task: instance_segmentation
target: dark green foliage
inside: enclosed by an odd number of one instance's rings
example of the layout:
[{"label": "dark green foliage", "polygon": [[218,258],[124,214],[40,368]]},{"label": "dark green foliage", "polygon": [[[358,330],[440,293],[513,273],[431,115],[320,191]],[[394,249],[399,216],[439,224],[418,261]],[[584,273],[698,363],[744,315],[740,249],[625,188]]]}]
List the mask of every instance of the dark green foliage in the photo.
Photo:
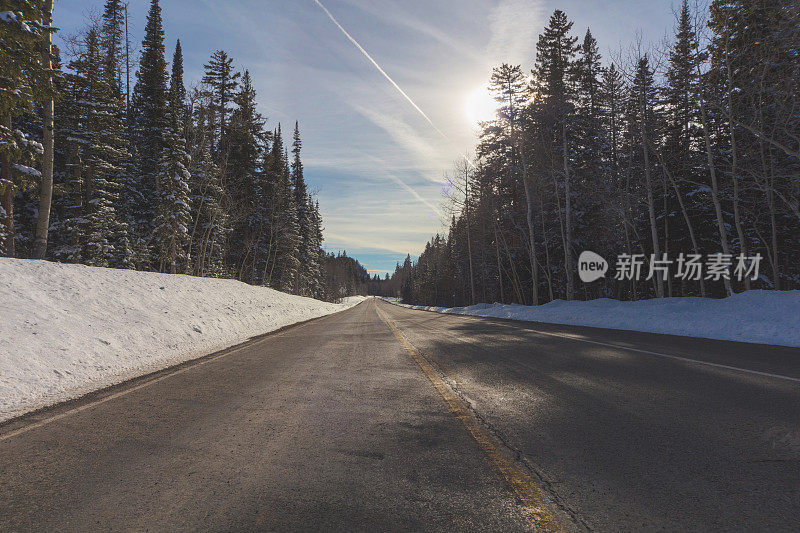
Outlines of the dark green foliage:
[{"label": "dark green foliage", "polygon": [[[256,90],[249,73],[238,74],[225,51],[216,51],[206,67],[205,85],[187,95],[181,43],[177,41],[170,68],[166,60],[160,1],[151,0],[130,109],[126,111],[122,92],[125,34],[125,6],[120,0],[107,0],[99,23],[89,26],[77,42],[65,76],[55,76],[56,87],[63,95],[56,106],[55,183],[49,253],[51,259],[95,265],[231,278],[319,298],[340,298],[340,291],[331,289],[324,282],[326,267],[335,268],[323,251],[322,222],[318,204],[308,192],[301,159],[301,141],[297,124],[290,159],[279,130],[270,132],[258,110]],[[0,246],[5,246],[11,219],[22,228],[10,242],[19,242],[19,255],[31,253],[37,203],[35,193],[36,157],[41,150],[41,119],[36,104],[53,92],[43,80],[46,73],[36,68],[41,56],[38,46],[46,29],[37,24],[40,9],[30,2],[0,1],[0,11],[14,11],[14,17],[0,26],[4,56],[14,60],[0,64],[0,142],[0,153],[13,163],[11,178],[4,177],[9,207],[0,226]],[[348,296],[355,289],[347,283]],[[17,215],[10,215],[16,203]]]},{"label": "dark green foliage", "polygon": [[52,255],[61,260],[99,266],[129,266],[131,252],[128,248],[128,228],[117,209],[120,202],[122,187],[120,176],[125,162],[130,156],[127,150],[122,121],[122,102],[115,93],[113,73],[105,69],[99,33],[92,27],[85,36],[82,54],[69,64],[74,74],[66,75],[63,90],[63,101],[59,107],[62,115],[56,135],[65,151],[59,164],[63,198],[58,202],[62,207],[53,222],[54,244]]},{"label": "dark green foliage", "polygon": [[337,301],[342,298],[367,293],[370,278],[366,269],[355,259],[347,256],[347,251],[336,254],[328,254],[323,256],[323,266],[324,276],[322,280],[322,298],[330,301]]},{"label": "dark green foliage", "polygon": [[34,112],[35,106],[54,95],[54,88],[49,80],[50,72],[42,65],[40,44],[44,35],[53,30],[42,25],[43,3],[23,0],[0,0],[0,12],[3,16],[0,20],[0,255],[14,255],[15,230],[14,225],[14,195],[16,191],[32,188],[41,173],[35,168],[43,151],[42,146],[23,131],[14,127],[14,121],[24,114]]},{"label": "dark green foliage", "polygon": [[229,105],[233,101],[234,95],[238,87],[238,81],[240,74],[233,69],[233,61],[224,50],[217,50],[212,55],[209,63],[205,65],[205,75],[201,81],[208,86],[211,97],[209,108],[210,114],[208,118],[212,137],[219,150],[223,149],[224,140],[227,133],[227,120],[230,113]]},{"label": "dark green foliage", "polygon": [[[159,193],[164,170],[162,166],[164,154],[169,148],[168,132],[171,127],[168,109],[168,78],[161,10],[158,0],[152,0],[145,30],[140,63],[132,96],[131,127],[130,136],[134,149],[134,175],[130,183],[128,192],[133,203],[131,222],[144,245],[152,250],[152,236],[155,228],[154,224],[159,208]],[[157,251],[149,257],[143,258],[145,268],[156,262]]]},{"label": "dark green foliage", "polygon": [[110,85],[114,95],[122,101],[123,87],[122,79],[125,48],[125,4],[120,0],[107,0],[102,17],[101,38],[101,44],[104,74]]}]

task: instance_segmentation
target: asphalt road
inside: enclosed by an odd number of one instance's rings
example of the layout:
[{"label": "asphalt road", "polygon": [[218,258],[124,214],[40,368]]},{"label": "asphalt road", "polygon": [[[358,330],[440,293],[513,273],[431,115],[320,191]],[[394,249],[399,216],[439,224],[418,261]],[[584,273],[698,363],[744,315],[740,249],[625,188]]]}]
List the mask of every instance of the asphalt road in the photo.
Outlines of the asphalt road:
[{"label": "asphalt road", "polygon": [[371,300],[345,312],[303,324],[152,379],[142,380],[0,427],[0,530],[272,531],[495,530],[702,531],[797,531],[800,526],[800,350],[649,334],[473,318],[414,311]]}]

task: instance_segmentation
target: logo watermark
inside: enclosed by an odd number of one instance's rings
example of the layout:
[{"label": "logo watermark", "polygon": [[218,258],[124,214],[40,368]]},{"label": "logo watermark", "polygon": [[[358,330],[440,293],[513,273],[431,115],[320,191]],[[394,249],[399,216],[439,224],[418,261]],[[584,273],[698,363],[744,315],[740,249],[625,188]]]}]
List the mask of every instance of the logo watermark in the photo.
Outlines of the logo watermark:
[{"label": "logo watermark", "polygon": [[[666,279],[672,275],[673,279],[692,281],[706,280],[715,281],[736,279],[741,282],[747,279],[754,281],[758,279],[762,256],[758,254],[751,256],[716,253],[706,255],[681,253],[675,259],[670,259],[667,254],[656,255],[652,254],[648,257],[644,254],[619,254],[616,261],[614,279],[620,281],[631,281],[650,280],[660,274],[662,279]],[[604,277],[609,267],[607,261],[597,253],[590,251],[583,251],[578,259],[578,270],[580,278],[584,283],[590,283]]]},{"label": "logo watermark", "polygon": [[585,251],[581,253],[578,261],[579,275],[580,279],[585,283],[590,283],[604,277],[609,267],[608,263],[603,257],[596,253],[591,251]]}]

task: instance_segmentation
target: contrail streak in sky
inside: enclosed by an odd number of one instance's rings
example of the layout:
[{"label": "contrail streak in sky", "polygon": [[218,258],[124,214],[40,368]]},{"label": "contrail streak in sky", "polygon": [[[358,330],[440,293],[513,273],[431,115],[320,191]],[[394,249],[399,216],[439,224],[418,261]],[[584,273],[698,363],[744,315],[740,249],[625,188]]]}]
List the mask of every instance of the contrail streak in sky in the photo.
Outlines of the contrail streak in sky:
[{"label": "contrail streak in sky", "polygon": [[443,138],[448,138],[434,123],[428,116],[409,96],[385,71],[370,55],[345,29],[319,0],[314,0],[317,5],[325,12],[330,19],[350,41],[375,67],[394,87]]},{"label": "contrail streak in sky", "polygon": [[[339,29],[347,38],[373,65],[431,126],[442,138],[449,140],[448,136],[440,129],[436,125],[431,119],[370,55],[347,31],[330,12],[319,0],[313,0],[325,13],[328,17]],[[418,200],[434,211],[439,217],[443,216],[441,211],[427,201],[412,188],[395,176],[391,175],[392,179],[411,194]],[[465,155],[464,158],[473,169],[477,168],[471,159]]]}]

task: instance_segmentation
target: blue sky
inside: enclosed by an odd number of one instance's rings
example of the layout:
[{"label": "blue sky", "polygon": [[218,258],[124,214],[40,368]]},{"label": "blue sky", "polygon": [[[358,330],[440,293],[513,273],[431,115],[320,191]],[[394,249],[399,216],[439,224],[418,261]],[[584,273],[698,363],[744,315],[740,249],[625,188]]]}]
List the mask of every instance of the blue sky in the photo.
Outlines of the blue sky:
[{"label": "blue sky", "polygon": [[[304,163],[310,188],[318,192],[326,229],[326,249],[346,251],[375,273],[393,271],[395,262],[420,253],[431,236],[442,229],[442,180],[457,159],[474,147],[475,131],[466,102],[486,85],[493,66],[505,62],[533,66],[536,38],[554,9],[563,9],[575,23],[574,32],[581,37],[590,26],[607,61],[615,50],[634,41],[638,31],[648,43],[658,41],[671,32],[677,0],[547,0],[319,0],[445,135],[440,135],[341,32],[313,0],[162,0],[168,52],[181,38],[188,85],[201,78],[203,65],[214,50],[225,49],[235,60],[240,70],[249,69],[258,91],[261,110],[273,126],[280,121],[288,134],[295,120],[299,120],[304,143]],[[55,21],[65,34],[73,33],[85,23],[86,16],[101,11],[103,0],[57,0]],[[149,0],[130,0],[130,22],[135,44],[140,43]]]}]

